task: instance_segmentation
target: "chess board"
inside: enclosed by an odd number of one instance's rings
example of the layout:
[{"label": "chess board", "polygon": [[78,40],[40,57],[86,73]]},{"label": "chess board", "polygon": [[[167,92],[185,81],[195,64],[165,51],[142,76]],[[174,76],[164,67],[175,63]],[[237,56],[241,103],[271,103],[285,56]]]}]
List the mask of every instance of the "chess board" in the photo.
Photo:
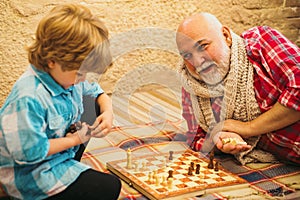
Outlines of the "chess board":
[{"label": "chess board", "polygon": [[[131,160],[132,166],[128,168],[128,163],[127,159],[109,162],[107,164],[107,168],[131,186],[150,199],[153,200],[181,199],[201,195],[212,192],[224,191],[234,187],[235,189],[244,187],[248,187],[248,183],[243,179],[227,171],[220,166],[218,171],[207,168],[208,164],[208,160],[203,157],[201,158],[199,153],[189,150],[182,152],[178,152],[174,151],[172,160],[169,160],[169,153],[148,155],[136,157],[132,156]],[[194,170],[192,175],[188,175],[188,169],[192,161],[195,165],[200,163],[200,173],[196,174]],[[172,183],[168,184],[166,179],[169,174],[169,170],[173,171]],[[158,178],[153,178],[154,174]]]}]

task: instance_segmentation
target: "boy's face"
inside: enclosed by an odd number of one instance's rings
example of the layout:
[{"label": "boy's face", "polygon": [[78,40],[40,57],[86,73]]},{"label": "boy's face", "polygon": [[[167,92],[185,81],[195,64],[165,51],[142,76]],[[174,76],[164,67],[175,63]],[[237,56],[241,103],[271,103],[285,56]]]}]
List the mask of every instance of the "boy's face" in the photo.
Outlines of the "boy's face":
[{"label": "boy's face", "polygon": [[53,79],[65,89],[66,89],[77,83],[85,81],[86,73],[79,72],[78,70],[64,71],[62,69],[61,65],[58,63],[53,61],[49,61],[48,63],[49,69],[49,73]]}]

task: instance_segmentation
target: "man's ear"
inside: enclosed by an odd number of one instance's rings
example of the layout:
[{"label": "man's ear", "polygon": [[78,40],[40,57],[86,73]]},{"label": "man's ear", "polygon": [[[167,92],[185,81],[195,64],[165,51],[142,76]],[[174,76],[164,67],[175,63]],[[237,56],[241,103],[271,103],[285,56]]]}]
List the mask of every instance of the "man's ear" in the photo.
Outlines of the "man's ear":
[{"label": "man's ear", "polygon": [[47,63],[48,64],[48,68],[50,68],[51,69],[55,67],[55,61],[53,60],[48,60]]},{"label": "man's ear", "polygon": [[232,38],[230,29],[226,26],[223,26],[222,29],[222,31],[225,41],[230,48],[232,43]]}]

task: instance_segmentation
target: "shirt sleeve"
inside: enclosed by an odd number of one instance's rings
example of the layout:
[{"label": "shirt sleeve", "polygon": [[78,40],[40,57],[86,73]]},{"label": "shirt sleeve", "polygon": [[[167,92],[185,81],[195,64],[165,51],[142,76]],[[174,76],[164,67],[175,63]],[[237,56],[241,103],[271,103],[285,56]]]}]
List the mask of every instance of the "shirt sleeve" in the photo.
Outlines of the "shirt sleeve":
[{"label": "shirt sleeve", "polygon": [[193,112],[192,103],[190,98],[190,94],[183,88],[182,89],[182,110],[183,108],[182,115],[185,120],[186,120],[188,128],[188,132],[195,133],[197,130],[198,125],[194,115]]},{"label": "shirt sleeve", "polygon": [[89,81],[85,81],[81,83],[82,85],[83,91],[83,95],[86,96],[90,96],[94,98],[95,98],[100,94],[104,93],[104,92],[98,83],[95,82],[91,83],[87,82]]},{"label": "shirt sleeve", "polygon": [[267,98],[275,103],[277,101],[287,107],[300,111],[300,51],[299,47],[290,41],[279,32],[267,26],[262,26],[258,27],[255,27],[244,33],[242,35],[246,42],[247,53],[257,72],[259,77],[263,77],[267,84],[261,89],[265,91]]},{"label": "shirt sleeve", "polygon": [[49,142],[46,134],[43,130],[44,125],[45,121],[44,112],[41,105],[34,99],[26,97],[23,97],[14,102],[7,106],[0,119],[2,133],[7,149],[9,153],[16,163],[21,164],[32,164],[37,163],[44,159],[47,155],[49,148]]},{"label": "shirt sleeve", "polygon": [[182,89],[182,106],[183,110],[182,114],[184,119],[186,120],[188,128],[188,130],[186,133],[187,139],[187,143],[193,150],[198,151],[201,149],[205,140],[206,134],[206,132],[199,126],[193,113],[192,103],[190,98],[190,94],[183,88]]}]

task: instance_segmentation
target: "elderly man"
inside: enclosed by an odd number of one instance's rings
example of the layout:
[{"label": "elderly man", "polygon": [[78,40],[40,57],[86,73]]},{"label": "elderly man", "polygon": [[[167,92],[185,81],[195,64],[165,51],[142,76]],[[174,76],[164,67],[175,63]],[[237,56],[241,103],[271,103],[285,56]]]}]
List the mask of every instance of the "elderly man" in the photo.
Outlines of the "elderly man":
[{"label": "elderly man", "polygon": [[277,31],[266,26],[255,27],[246,31],[239,36],[226,26],[222,25],[216,17],[208,13],[198,13],[187,18],[180,24],[177,30],[176,40],[179,52],[183,59],[183,63],[180,69],[184,86],[182,90],[183,110],[183,116],[187,121],[189,129],[188,133],[188,142],[195,151],[210,151],[213,146],[225,153],[232,153],[243,164],[256,161],[267,162],[282,160],[300,164],[300,56],[300,49],[294,44]]}]

